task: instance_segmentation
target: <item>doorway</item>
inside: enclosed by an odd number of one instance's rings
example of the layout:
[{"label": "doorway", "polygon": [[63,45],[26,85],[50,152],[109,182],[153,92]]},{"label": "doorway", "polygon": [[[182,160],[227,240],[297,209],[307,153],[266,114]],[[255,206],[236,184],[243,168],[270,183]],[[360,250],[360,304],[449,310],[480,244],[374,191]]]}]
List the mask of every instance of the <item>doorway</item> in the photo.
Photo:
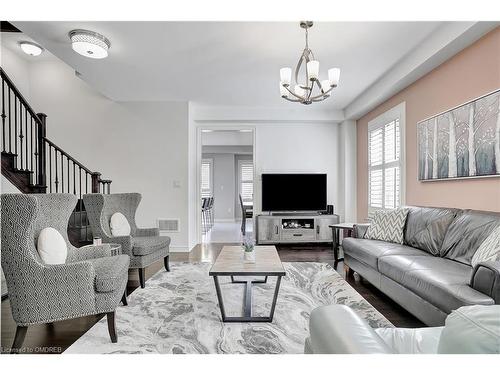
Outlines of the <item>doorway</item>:
[{"label": "doorway", "polygon": [[203,128],[200,132],[200,166],[199,170],[200,220],[201,243],[241,243],[244,237],[253,237],[253,199],[255,170],[254,165],[254,129],[250,128],[229,129]]}]

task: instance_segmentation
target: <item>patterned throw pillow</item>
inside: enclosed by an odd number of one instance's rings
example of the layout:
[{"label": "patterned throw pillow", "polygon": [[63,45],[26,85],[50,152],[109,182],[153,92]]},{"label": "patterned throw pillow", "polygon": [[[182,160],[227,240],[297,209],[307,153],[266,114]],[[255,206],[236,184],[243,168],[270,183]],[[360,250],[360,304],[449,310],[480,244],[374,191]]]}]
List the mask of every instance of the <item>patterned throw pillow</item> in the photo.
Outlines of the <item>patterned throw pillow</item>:
[{"label": "patterned throw pillow", "polygon": [[409,209],[405,208],[399,208],[392,210],[380,210],[376,212],[366,233],[365,238],[401,244],[403,244],[404,238],[404,229]]},{"label": "patterned throw pillow", "polygon": [[500,226],[499,224],[481,244],[474,254],[471,260],[471,264],[474,268],[478,263],[488,261],[500,261]]}]

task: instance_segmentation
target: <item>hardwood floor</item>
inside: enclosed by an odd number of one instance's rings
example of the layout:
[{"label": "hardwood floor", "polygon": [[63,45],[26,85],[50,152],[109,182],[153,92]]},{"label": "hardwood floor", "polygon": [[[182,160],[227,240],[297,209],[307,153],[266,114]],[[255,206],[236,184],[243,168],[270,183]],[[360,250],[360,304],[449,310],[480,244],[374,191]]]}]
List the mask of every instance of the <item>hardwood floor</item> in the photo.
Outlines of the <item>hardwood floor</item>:
[{"label": "hardwood floor", "polygon": [[[29,353],[61,353],[93,326],[104,314],[100,315],[74,319],[48,324],[42,324],[30,326],[24,342],[22,352]],[[362,280],[357,274],[348,280],[349,284],[380,312],[397,327],[424,327],[425,325],[370,284]],[[324,262],[334,267],[332,246],[320,245],[288,245],[286,246],[277,246],[281,260],[285,262]],[[199,244],[189,253],[172,253],[170,262],[214,262],[222,247],[229,244]],[[14,338],[16,327],[11,314],[9,298],[1,302],[1,353],[8,352]],[[128,294],[132,293],[140,284],[137,270],[129,272]],[[163,268],[163,261],[159,261],[149,267],[146,271],[146,280]],[[343,263],[339,262],[336,268],[339,273],[343,275]]]}]

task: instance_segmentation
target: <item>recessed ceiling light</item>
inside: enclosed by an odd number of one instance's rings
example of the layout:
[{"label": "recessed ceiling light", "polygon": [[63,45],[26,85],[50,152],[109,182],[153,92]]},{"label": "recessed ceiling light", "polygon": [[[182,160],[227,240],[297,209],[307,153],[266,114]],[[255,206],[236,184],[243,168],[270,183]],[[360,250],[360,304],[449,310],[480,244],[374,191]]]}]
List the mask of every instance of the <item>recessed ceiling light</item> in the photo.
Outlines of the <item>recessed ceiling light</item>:
[{"label": "recessed ceiling light", "polygon": [[248,133],[253,131],[250,129],[240,129],[242,130],[238,130],[243,133]]},{"label": "recessed ceiling light", "polygon": [[209,129],[202,129],[203,134],[204,133],[208,133],[213,132],[213,130]]},{"label": "recessed ceiling light", "polygon": [[22,41],[18,43],[20,47],[23,51],[25,53],[32,56],[36,56],[40,55],[43,51],[43,48],[35,43],[27,41]]},{"label": "recessed ceiling light", "polygon": [[110,47],[110,43],[108,39],[102,35],[92,31],[84,30],[72,30],[69,34],[71,41],[72,45],[72,49],[76,52],[86,57],[97,59],[101,59],[108,56],[108,50]]}]

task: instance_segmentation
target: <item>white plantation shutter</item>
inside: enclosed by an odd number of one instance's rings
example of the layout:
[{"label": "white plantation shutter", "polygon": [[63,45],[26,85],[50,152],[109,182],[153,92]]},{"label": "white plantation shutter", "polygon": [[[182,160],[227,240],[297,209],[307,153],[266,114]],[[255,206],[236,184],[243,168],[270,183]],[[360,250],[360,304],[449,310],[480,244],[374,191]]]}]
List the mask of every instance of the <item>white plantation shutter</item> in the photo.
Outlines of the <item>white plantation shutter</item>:
[{"label": "white plantation shutter", "polygon": [[240,193],[244,202],[253,201],[253,177],[254,173],[253,166],[253,161],[246,161],[241,160],[239,163],[239,175],[240,189]]},{"label": "white plantation shutter", "polygon": [[391,120],[379,121],[369,124],[368,138],[369,174],[369,210],[378,209],[394,209],[401,205],[402,168],[401,145],[401,122],[399,117],[393,118]]},{"label": "white plantation shutter", "polygon": [[201,197],[203,198],[212,197],[212,169],[213,163],[212,159],[203,159],[201,166]]}]

